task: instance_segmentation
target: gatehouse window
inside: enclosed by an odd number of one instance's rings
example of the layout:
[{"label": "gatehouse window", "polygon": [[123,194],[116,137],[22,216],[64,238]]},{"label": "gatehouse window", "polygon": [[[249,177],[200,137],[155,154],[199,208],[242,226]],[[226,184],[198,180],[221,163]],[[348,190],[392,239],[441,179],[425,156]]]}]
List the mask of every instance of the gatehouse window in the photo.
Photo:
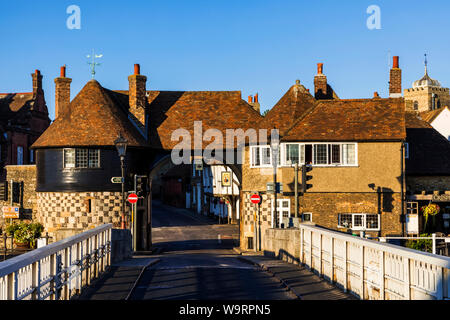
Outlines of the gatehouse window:
[{"label": "gatehouse window", "polygon": [[64,168],[100,168],[100,150],[96,149],[64,149],[63,162],[64,160]]}]

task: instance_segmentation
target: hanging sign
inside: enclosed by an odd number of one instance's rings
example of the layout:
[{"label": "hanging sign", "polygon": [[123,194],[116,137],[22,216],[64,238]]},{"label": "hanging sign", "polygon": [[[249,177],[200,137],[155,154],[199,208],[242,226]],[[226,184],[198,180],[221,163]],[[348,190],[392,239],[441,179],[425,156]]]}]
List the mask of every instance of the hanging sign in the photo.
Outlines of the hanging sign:
[{"label": "hanging sign", "polygon": [[222,172],[222,187],[231,187],[231,172]]}]

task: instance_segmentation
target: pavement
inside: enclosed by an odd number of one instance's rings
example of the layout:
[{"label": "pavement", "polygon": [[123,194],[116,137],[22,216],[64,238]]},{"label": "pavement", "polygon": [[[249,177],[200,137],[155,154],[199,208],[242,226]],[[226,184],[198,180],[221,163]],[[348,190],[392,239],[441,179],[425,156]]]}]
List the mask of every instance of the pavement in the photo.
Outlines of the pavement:
[{"label": "pavement", "polygon": [[345,293],[342,289],[338,288],[309,270],[305,267],[297,265],[276,259],[267,257],[260,253],[239,250],[241,249],[235,247],[235,251],[241,256],[238,259],[252,264],[271,274],[276,278],[301,300],[360,300],[349,293]]}]

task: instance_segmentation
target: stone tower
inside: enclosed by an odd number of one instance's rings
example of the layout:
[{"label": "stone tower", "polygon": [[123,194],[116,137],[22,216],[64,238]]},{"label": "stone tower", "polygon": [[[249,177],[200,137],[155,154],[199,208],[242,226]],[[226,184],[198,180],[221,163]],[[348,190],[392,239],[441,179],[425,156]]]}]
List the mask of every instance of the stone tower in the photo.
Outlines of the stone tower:
[{"label": "stone tower", "polygon": [[411,88],[404,90],[404,96],[407,110],[409,111],[424,112],[438,109],[445,106],[450,106],[450,97],[449,88],[442,87],[439,81],[432,79],[428,74],[427,60],[425,58],[425,75],[420,79],[414,82]]}]

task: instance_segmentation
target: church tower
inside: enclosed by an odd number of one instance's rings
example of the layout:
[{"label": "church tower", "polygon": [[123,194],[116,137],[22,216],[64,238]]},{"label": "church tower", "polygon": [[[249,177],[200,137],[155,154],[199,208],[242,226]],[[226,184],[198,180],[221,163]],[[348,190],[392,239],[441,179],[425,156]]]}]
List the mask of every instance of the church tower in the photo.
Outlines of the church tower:
[{"label": "church tower", "polygon": [[443,88],[439,82],[439,81],[432,79],[428,74],[428,64],[426,54],[425,55],[425,73],[423,77],[413,83],[412,88],[406,89],[404,91],[404,95],[407,111],[425,112],[435,110],[445,106],[450,106],[450,95],[449,88]]}]

